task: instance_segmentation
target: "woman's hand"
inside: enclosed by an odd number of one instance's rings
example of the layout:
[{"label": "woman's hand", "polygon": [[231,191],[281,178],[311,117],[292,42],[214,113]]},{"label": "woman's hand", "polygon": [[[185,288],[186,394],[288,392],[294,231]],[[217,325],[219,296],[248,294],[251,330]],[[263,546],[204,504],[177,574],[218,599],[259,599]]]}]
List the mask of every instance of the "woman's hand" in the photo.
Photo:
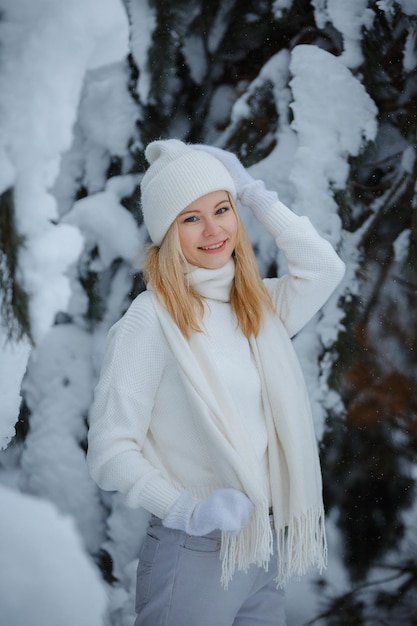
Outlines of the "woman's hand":
[{"label": "woman's hand", "polygon": [[206,500],[199,500],[192,497],[188,492],[184,490],[162,522],[165,527],[181,530],[191,535],[202,536],[207,534],[216,529],[236,534],[248,525],[253,508],[253,505],[246,495],[236,489],[226,488],[215,490]]},{"label": "woman's hand", "polygon": [[192,147],[207,152],[222,162],[230,174],[235,184],[238,198],[240,198],[246,186],[252,184],[254,181],[253,177],[249,174],[238,158],[231,152],[212,146],[201,144],[193,144]]},{"label": "woman's hand", "polygon": [[199,150],[203,150],[220,160],[229,172],[235,184],[237,192],[237,196],[242,203],[250,208],[257,219],[263,223],[265,221],[264,217],[278,200],[277,192],[266,189],[264,182],[260,180],[255,180],[248,172],[236,156],[231,152],[215,147],[202,144],[195,144],[192,146]]}]

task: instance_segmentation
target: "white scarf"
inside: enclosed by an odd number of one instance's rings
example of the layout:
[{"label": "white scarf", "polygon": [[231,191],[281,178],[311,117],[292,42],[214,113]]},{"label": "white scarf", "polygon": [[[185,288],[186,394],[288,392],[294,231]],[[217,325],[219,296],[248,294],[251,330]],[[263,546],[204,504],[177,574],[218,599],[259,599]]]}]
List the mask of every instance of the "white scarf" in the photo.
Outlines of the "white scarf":
[{"label": "white scarf", "polygon": [[[263,404],[268,435],[268,456],[275,530],[277,534],[278,586],[283,587],[290,577],[303,575],[311,565],[316,565],[320,571],[326,566],[327,550],[324,523],[321,474],[309,400],[301,368],[288,334],[277,315],[266,314],[259,336],[249,339],[261,378]],[[236,568],[246,571],[251,563],[267,568],[272,552],[273,538],[269,522],[268,499],[263,487],[261,470],[228,390],[219,376],[210,355],[211,351],[209,339],[205,333],[194,333],[187,341],[150,288],[158,319],[178,363],[188,396],[193,406],[195,423],[212,459],[212,465],[221,486],[237,488],[244,492],[254,504],[254,512],[249,526],[236,535],[226,532],[222,532],[222,583],[226,588]],[[188,266],[186,272],[191,286],[204,297],[228,302],[234,274],[234,263],[231,259],[223,268],[212,270]]]}]

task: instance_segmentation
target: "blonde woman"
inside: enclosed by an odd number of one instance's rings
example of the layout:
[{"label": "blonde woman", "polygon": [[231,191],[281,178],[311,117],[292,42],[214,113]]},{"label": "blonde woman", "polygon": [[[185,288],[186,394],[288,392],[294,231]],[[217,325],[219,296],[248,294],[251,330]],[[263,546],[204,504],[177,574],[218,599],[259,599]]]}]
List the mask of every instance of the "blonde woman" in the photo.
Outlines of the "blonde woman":
[{"label": "blonde woman", "polygon": [[[139,556],[135,626],[285,626],[284,587],[291,576],[304,574],[310,566],[326,567],[326,544],[320,467],[306,388],[291,339],[324,304],[343,276],[344,266],[328,242],[321,238],[306,217],[297,217],[260,181],[255,181],[232,153],[207,146],[188,145],[173,138],[150,143],[145,152],[150,165],[141,182],[143,217],[153,243],[145,264],[146,291],[140,294],[109,334],[108,345],[90,417],[88,460],[92,476],[103,489],[122,491],[129,506],[145,508],[151,515],[147,534]],[[288,273],[279,278],[261,280],[251,246],[234,204],[238,197],[272,234],[286,257]]]}]

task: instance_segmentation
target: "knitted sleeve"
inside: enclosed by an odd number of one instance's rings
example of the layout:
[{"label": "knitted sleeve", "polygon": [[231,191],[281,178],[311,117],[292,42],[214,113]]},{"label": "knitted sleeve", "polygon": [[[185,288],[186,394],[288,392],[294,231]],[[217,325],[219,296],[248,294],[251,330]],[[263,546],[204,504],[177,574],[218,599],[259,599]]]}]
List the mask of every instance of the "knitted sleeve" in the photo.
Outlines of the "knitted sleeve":
[{"label": "knitted sleeve", "polygon": [[141,506],[159,517],[163,517],[181,493],[144,457],[142,451],[151,421],[153,401],[164,367],[166,347],[149,299],[142,293],[134,302],[123,318],[110,330],[100,378],[95,391],[94,400],[90,414],[87,460],[92,477],[102,489],[121,492],[129,506],[136,507]]},{"label": "knitted sleeve", "polygon": [[264,281],[279,316],[291,337],[301,330],[319,310],[325,303],[343,278],[345,266],[329,242],[320,236],[307,217],[300,217],[291,212],[281,201],[277,201],[262,217],[262,222],[274,236],[278,246],[284,253],[288,271],[282,278],[268,279]]}]

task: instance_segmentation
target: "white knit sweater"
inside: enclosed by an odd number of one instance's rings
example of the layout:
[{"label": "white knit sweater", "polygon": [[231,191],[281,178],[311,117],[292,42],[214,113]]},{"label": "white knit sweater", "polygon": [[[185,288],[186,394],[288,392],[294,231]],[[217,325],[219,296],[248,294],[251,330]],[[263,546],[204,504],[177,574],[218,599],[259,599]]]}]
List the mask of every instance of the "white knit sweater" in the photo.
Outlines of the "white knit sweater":
[{"label": "white knit sweater", "polygon": [[[175,359],[157,319],[150,292],[145,291],[136,298],[122,319],[112,327],[90,417],[88,460],[91,474],[102,489],[122,492],[129,507],[141,506],[163,519],[183,490],[187,489],[194,497],[205,498],[216,488],[228,486],[220,483],[213,470],[212,459],[192,419],[192,411]],[[320,237],[307,218],[296,216],[279,201],[262,215],[263,222],[286,255],[288,274],[278,279],[265,279],[265,284],[289,336],[293,336],[305,325],[327,300],[343,276],[344,266],[329,243]],[[267,438],[260,393],[261,381],[247,340],[236,326],[236,320],[229,304],[215,298],[209,300],[204,322],[213,350],[216,368],[231,393],[244,428],[249,432],[255,455],[263,466],[267,482]]]}]

